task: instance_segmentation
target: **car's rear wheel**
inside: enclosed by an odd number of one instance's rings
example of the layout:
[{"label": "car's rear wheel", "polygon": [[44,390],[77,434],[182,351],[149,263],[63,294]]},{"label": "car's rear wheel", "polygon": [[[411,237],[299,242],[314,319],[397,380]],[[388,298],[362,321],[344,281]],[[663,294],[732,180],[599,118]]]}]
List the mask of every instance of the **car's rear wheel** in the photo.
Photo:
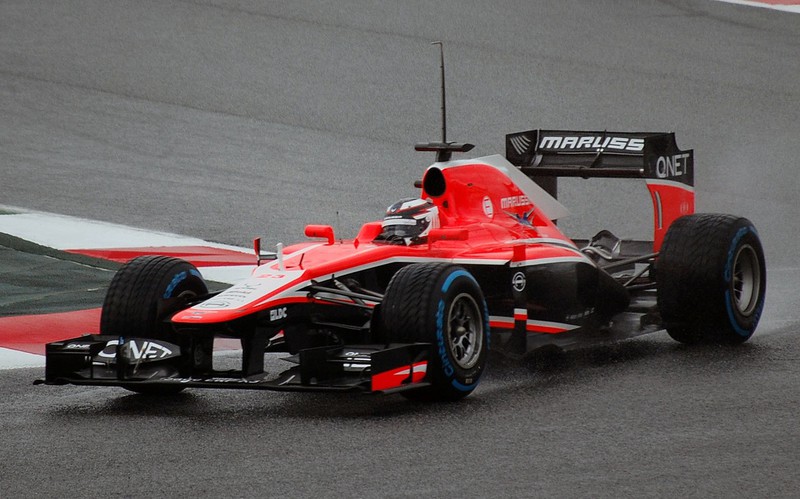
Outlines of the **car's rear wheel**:
[{"label": "car's rear wheel", "polygon": [[[103,304],[101,316],[100,334],[153,339],[172,340],[172,329],[166,318],[187,306],[191,300],[208,292],[205,282],[195,266],[181,259],[162,256],[142,256],[131,260],[118,270],[111,282]],[[136,393],[159,395],[177,393],[184,389],[179,386],[144,385],[125,388]]]},{"label": "car's rear wheel", "polygon": [[763,310],[766,288],[766,268],[763,250],[757,231],[748,219],[730,215],[710,214],[694,214],[677,219],[670,227],[663,242],[657,263],[658,303],[663,322],[670,336],[683,343],[740,343],[749,339],[755,330]]},{"label": "car's rear wheel", "polygon": [[446,264],[431,264],[423,263],[406,266],[396,273],[389,284],[382,304],[380,317],[382,328],[389,341],[405,343],[418,342],[430,343],[434,346],[425,378],[431,385],[421,389],[403,392],[408,398],[427,401],[442,400],[451,401],[463,398],[475,389],[486,366],[489,349],[489,325],[487,308],[480,287],[474,277],[462,267]]}]

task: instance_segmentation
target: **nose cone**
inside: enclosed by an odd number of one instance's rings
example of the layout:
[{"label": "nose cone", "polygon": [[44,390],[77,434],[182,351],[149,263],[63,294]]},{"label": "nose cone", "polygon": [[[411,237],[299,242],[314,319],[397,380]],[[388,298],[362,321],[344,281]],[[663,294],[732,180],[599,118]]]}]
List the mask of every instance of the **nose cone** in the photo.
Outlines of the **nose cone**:
[{"label": "nose cone", "polygon": [[235,319],[267,307],[276,299],[285,298],[292,294],[292,289],[298,287],[303,281],[304,270],[277,270],[262,266],[256,270],[252,276],[246,280],[233,286],[201,303],[177,313],[171,320],[175,323],[217,323]]}]

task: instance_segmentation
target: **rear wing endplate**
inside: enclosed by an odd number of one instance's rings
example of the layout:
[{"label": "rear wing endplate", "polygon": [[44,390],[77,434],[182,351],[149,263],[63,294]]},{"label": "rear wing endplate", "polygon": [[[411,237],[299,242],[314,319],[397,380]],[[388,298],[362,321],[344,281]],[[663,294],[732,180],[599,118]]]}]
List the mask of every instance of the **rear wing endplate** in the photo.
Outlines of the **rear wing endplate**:
[{"label": "rear wing endplate", "polygon": [[671,222],[680,216],[694,212],[694,165],[693,150],[680,150],[672,133],[544,130],[531,130],[506,135],[506,158],[557,199],[557,177],[604,178],[644,178],[653,199],[654,211],[654,250],[658,251],[665,232]]}]

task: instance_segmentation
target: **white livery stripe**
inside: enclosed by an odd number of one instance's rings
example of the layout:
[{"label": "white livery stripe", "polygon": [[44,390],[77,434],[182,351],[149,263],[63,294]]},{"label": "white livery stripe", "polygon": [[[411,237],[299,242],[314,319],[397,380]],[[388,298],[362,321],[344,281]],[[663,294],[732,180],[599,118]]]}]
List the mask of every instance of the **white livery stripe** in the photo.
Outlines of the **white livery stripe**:
[{"label": "white livery stripe", "polygon": [[572,257],[569,256],[561,257],[541,258],[532,260],[525,260],[511,263],[511,267],[522,267],[542,265],[562,263],[587,263],[592,265],[596,265],[589,258],[582,255]]},{"label": "white livery stripe", "polygon": [[515,322],[512,317],[496,316],[489,316],[490,323],[492,323],[497,327],[509,328],[513,328]]},{"label": "white livery stripe", "polygon": [[523,244],[527,245],[540,244],[544,244],[553,245],[569,249],[576,250],[578,249],[574,243],[560,239],[552,238],[530,238],[526,239],[519,239],[508,241],[508,243],[514,245]]},{"label": "white livery stripe", "polygon": [[[437,258],[415,257],[392,257],[359,266],[343,269],[343,271],[315,277],[312,279],[321,282],[331,279],[335,276],[341,277],[366,270],[385,265],[395,263],[407,263],[448,262],[456,264],[491,265],[502,265],[510,261],[503,259],[490,260],[482,259],[457,259]],[[305,296],[304,293],[297,294],[299,290],[311,284],[311,279],[304,279],[285,290],[281,292],[281,299],[287,296]],[[276,298],[272,296],[250,306],[259,307]]]}]

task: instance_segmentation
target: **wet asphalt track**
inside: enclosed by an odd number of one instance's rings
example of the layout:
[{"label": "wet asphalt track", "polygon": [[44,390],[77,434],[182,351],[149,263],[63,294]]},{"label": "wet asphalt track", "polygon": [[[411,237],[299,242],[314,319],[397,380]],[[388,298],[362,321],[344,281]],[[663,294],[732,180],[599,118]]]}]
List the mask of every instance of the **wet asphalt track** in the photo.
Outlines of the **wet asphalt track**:
[{"label": "wet asphalt track", "polygon": [[[476,142],[478,154],[502,152],[504,133],[535,127],[677,131],[679,145],[696,149],[698,210],[747,214],[761,231],[771,271],[767,313],[755,339],[738,349],[686,349],[663,334],[546,360],[535,367],[494,365],[476,394],[456,406],[421,406],[390,398],[197,391],[157,403],[113,389],[31,387],[40,370],[0,371],[0,496],[464,496],[796,496],[800,486],[798,300],[799,141],[800,16],[705,1],[607,1],[454,3],[297,2],[266,6],[258,2],[7,2],[0,4],[0,203],[194,235],[241,246],[260,233],[271,243],[295,240],[306,222],[332,223],[345,235],[411,189],[429,158],[410,149],[412,142],[438,137],[437,58],[429,40],[445,39],[448,65],[449,138]],[[626,184],[609,200],[610,184],[569,182],[563,196],[576,215],[562,225],[576,236],[609,227],[622,236],[645,236],[650,217],[645,188]],[[630,224],[616,218],[637,208],[646,210]]]}]

